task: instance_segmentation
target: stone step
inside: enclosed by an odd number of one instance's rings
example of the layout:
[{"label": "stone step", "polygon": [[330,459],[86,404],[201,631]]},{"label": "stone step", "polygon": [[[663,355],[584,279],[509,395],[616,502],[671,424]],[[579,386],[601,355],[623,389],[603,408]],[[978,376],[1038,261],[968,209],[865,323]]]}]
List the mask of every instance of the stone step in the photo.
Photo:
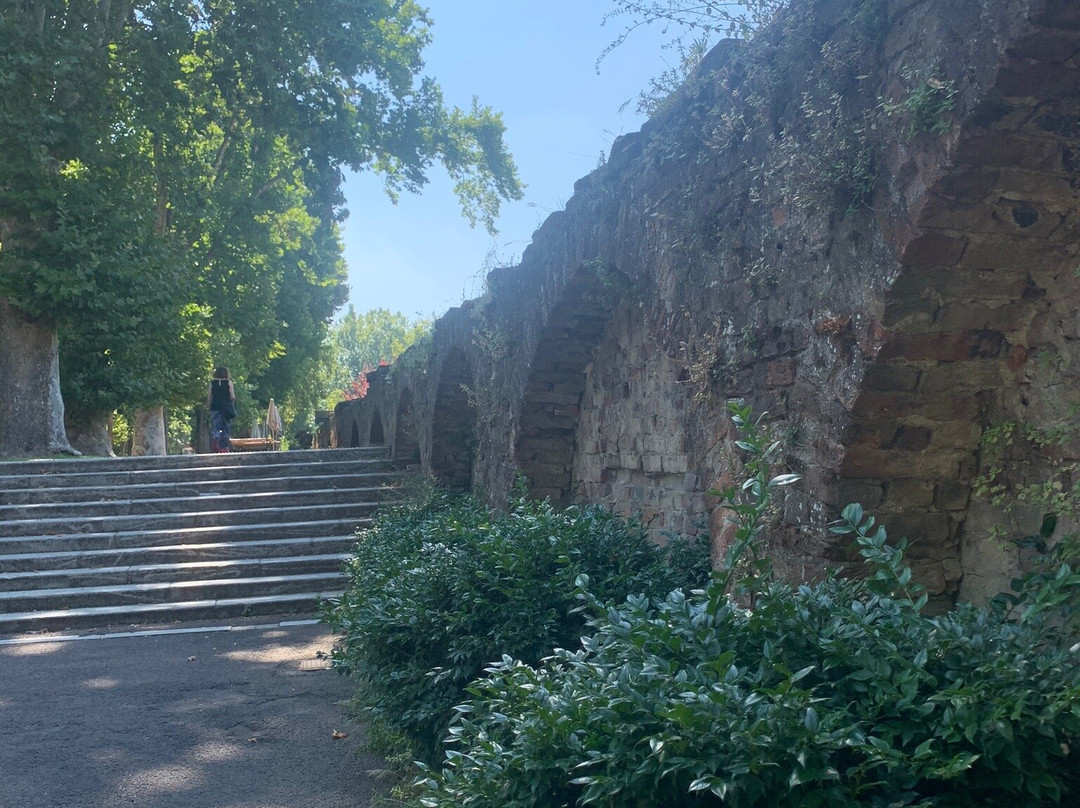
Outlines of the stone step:
[{"label": "stone step", "polygon": [[238,525],[198,527],[177,527],[154,530],[113,531],[19,537],[0,537],[0,555],[61,552],[77,552],[103,550],[121,550],[176,545],[196,545],[226,542],[232,543],[289,538],[294,536],[315,537],[348,535],[370,524],[370,517],[347,517],[334,519],[314,519],[309,521],[261,523]]},{"label": "stone step", "polygon": [[356,530],[368,526],[378,507],[399,502],[405,476],[395,470],[383,449],[143,458],[0,462],[0,633],[190,619],[227,619],[249,614],[312,612],[321,597],[336,596],[344,586],[343,566],[356,539]]},{"label": "stone step", "polygon": [[205,582],[214,580],[306,575],[322,573],[340,574],[343,563],[348,557],[347,553],[214,560],[60,569],[53,568],[0,573],[0,590],[7,592],[46,590],[84,591],[89,588],[114,587],[133,584],[150,584],[192,581]]},{"label": "stone step", "polygon": [[146,499],[205,496],[209,494],[229,494],[339,489],[384,488],[400,486],[407,475],[393,472],[378,471],[329,475],[254,477],[247,478],[210,480],[201,478],[184,481],[169,481],[142,483],[118,483],[98,485],[48,487],[6,488],[0,480],[0,506],[89,501],[97,502],[127,499]]},{"label": "stone step", "polygon": [[108,567],[129,567],[143,565],[188,563],[195,560],[214,561],[257,559],[272,559],[308,554],[312,555],[347,554],[357,541],[356,535],[334,535],[332,536],[273,539],[257,539],[249,541],[218,542],[78,551],[59,551],[0,555],[0,573],[32,572],[36,571],[87,570]]},{"label": "stone step", "polygon": [[126,605],[251,598],[291,594],[302,592],[342,589],[344,584],[344,575],[339,571],[288,575],[272,575],[241,578],[173,581],[165,582],[6,591],[0,593],[0,614],[67,609],[100,608]]},{"label": "stone step", "polygon": [[[364,459],[350,461],[294,464],[285,462],[235,466],[200,467],[146,468],[124,469],[120,460],[108,461],[117,465],[97,471],[70,471],[41,474],[30,471],[0,472],[0,491],[38,488],[122,486],[132,484],[143,484],[276,478],[292,478],[312,476],[393,473],[393,467],[386,459]],[[82,469],[77,463],[72,469]]]},{"label": "stone step", "polygon": [[0,613],[0,635],[61,629],[144,624],[186,620],[224,620],[253,615],[282,614],[313,614],[322,600],[341,596],[341,589],[324,591],[311,591],[277,595],[214,599],[67,609],[59,608],[22,612]]},{"label": "stone step", "polygon": [[355,449],[330,449],[291,451],[206,454],[104,458],[98,457],[60,458],[0,461],[0,477],[27,474],[85,473],[188,468],[238,467],[283,464],[294,466],[349,461],[367,461],[386,463],[388,454],[386,447],[367,447]]},{"label": "stone step", "polygon": [[323,505],[377,504],[391,489],[384,487],[355,488],[290,491],[258,491],[231,493],[207,492],[196,496],[126,499],[116,499],[93,501],[0,505],[0,536],[6,532],[5,524],[12,522],[32,521],[44,527],[60,520],[84,520],[96,518],[159,514],[186,514],[246,510],[287,509]]},{"label": "stone step", "polygon": [[0,537],[9,538],[78,533],[123,532],[146,530],[150,531],[196,527],[223,527],[227,526],[311,521],[315,520],[359,518],[370,516],[382,503],[375,501],[323,505],[302,505],[294,507],[260,507],[241,510],[195,510],[183,512],[109,516],[71,517],[9,520],[0,523]]}]

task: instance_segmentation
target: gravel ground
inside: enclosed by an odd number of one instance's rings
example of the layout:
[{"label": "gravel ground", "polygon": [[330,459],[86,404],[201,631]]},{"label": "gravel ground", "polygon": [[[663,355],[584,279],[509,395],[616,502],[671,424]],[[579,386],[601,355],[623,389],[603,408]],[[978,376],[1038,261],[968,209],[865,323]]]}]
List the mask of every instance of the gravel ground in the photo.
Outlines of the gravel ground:
[{"label": "gravel ground", "polygon": [[381,761],[362,752],[363,729],[346,718],[344,703],[350,696],[351,682],[329,670],[321,656],[333,643],[325,627],[264,620],[218,632],[208,627],[169,627],[175,633],[121,637],[102,635],[80,640],[19,642],[0,640],[0,808],[116,808],[122,806],[177,808],[361,808],[369,803]]}]

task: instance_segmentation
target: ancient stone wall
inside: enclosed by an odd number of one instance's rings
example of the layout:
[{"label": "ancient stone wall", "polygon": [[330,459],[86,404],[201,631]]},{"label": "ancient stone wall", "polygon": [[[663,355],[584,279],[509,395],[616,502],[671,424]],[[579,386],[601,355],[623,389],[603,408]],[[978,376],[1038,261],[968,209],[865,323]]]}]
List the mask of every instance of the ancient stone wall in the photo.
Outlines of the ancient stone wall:
[{"label": "ancient stone wall", "polygon": [[[855,499],[882,516],[892,535],[912,538],[915,569],[943,605],[958,597],[981,598],[1000,587],[1019,566],[1020,553],[990,529],[1005,520],[1008,535],[1030,532],[1037,509],[1004,515],[971,488],[988,467],[980,439],[1007,422],[1063,429],[1076,417],[1078,364],[1077,271],[1080,236],[1080,5],[1066,0],[804,0],[750,44],[720,43],[695,76],[641,132],[615,141],[608,163],[577,183],[572,200],[540,228],[518,266],[492,272],[487,294],[438,320],[431,344],[405,355],[359,406],[370,430],[375,410],[396,454],[455,487],[473,487],[498,504],[519,473],[529,477],[533,495],[604,502],[652,518],[656,529],[710,530],[719,550],[725,533],[709,489],[738,479],[740,465],[724,408],[727,398],[749,398],[783,443],[786,465],[805,479],[788,491],[769,532],[771,552],[784,574],[805,579],[849,557],[824,529],[843,503]],[[1080,457],[1077,443],[1064,438],[1023,467],[1031,479]]]}]

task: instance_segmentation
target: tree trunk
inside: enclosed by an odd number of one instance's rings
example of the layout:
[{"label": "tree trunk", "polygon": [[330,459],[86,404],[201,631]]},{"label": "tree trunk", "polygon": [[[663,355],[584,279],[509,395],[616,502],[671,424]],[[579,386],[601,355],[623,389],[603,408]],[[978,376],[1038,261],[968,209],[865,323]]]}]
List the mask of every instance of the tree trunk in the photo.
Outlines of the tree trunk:
[{"label": "tree trunk", "polygon": [[193,447],[195,452],[203,454],[209,453],[210,449],[209,421],[209,412],[201,404],[195,408],[196,427]]},{"label": "tree trunk", "polygon": [[111,457],[115,456],[109,426],[111,415],[108,411],[103,410],[88,413],[75,417],[68,411],[65,420],[67,435],[72,445],[81,452],[88,455]]},{"label": "tree trunk", "polygon": [[58,453],[79,454],[69,443],[64,426],[64,406],[60,389],[57,331],[54,324],[44,320],[34,320],[11,306],[4,300],[0,300],[0,456],[38,456]]},{"label": "tree trunk", "polygon": [[162,456],[166,454],[166,447],[164,417],[164,409],[161,405],[153,408],[135,410],[132,428],[132,456]]}]

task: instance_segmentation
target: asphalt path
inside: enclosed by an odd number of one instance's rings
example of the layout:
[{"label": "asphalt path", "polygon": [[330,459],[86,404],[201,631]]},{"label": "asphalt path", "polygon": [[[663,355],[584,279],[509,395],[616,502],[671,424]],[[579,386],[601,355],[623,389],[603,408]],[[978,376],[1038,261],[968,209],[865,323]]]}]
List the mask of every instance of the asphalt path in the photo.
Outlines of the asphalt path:
[{"label": "asphalt path", "polygon": [[328,651],[333,641],[324,627],[263,621],[225,631],[197,630],[166,634],[13,644],[0,639],[0,808],[116,808],[121,805],[154,808],[363,808],[370,800],[381,761],[363,754],[363,728],[348,720],[345,706],[351,691],[350,681],[327,669],[319,653]]}]

